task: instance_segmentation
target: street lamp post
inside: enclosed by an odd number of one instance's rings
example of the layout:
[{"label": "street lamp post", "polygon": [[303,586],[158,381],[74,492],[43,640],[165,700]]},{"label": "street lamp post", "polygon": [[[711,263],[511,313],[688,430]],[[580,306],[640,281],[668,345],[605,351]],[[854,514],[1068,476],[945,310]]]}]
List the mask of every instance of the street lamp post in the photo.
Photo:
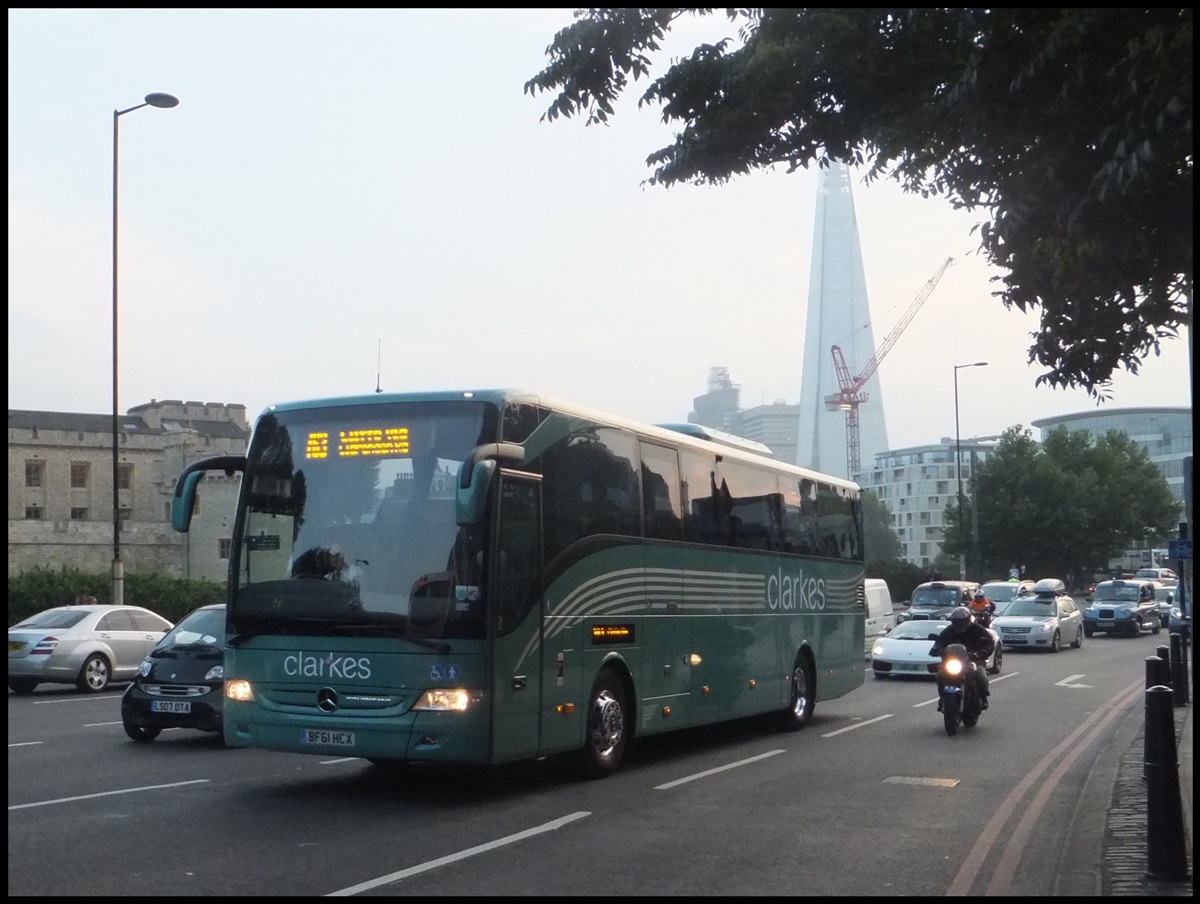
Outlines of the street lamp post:
[{"label": "street lamp post", "polygon": [[179,102],[174,96],[163,93],[151,93],[146,96],[143,103],[123,110],[114,110],[113,117],[112,231],[112,477],[113,509],[113,559],[112,564],[113,604],[123,605],[123,564],[121,559],[120,538],[121,522],[119,484],[119,412],[118,389],[118,183],[119,116],[147,106],[169,108],[177,106]]},{"label": "street lamp post", "polygon": [[[964,521],[964,499],[961,469],[961,440],[959,418],[958,372],[962,368],[986,366],[989,362],[981,361],[972,363],[954,365],[954,392],[956,435],[956,442],[955,446],[956,454],[955,468],[957,477],[958,518],[960,541],[962,540]],[[959,580],[966,580],[966,560],[965,551],[960,551],[959,560]]]}]

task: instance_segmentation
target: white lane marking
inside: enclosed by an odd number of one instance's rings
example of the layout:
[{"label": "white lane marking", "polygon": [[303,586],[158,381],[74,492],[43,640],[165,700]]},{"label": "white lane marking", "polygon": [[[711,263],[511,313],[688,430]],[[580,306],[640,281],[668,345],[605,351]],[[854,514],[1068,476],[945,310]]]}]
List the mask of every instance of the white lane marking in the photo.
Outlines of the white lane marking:
[{"label": "white lane marking", "polygon": [[959,779],[937,778],[929,778],[909,776],[892,776],[884,779],[884,783],[889,783],[954,788],[960,781]]},{"label": "white lane marking", "polygon": [[70,797],[8,806],[9,811],[98,798],[117,795],[179,787],[204,783],[209,783],[208,779],[200,779],[152,786],[146,786]]},{"label": "white lane marking", "polygon": [[16,747],[31,746],[39,745],[45,743],[41,741],[34,741],[32,742],[25,742],[11,743],[7,746],[10,748]]},{"label": "white lane marking", "polygon": [[885,714],[868,720],[822,735],[822,737],[827,738],[832,737],[870,725],[893,717],[893,714]]},{"label": "white lane marking", "polygon": [[1072,683],[1086,676],[1083,674],[1078,674],[1076,675],[1071,675],[1056,683],[1056,686],[1061,686],[1071,688],[1089,688],[1093,686],[1080,683]]},{"label": "white lane marking", "polygon": [[[989,682],[989,687],[1003,680],[1014,677],[1020,674],[1019,672],[1011,672],[1002,676],[990,677]],[[936,697],[931,700],[925,701],[921,703],[914,704],[913,708],[918,708],[938,703]]]},{"label": "white lane marking", "polygon": [[346,757],[344,758],[339,758],[331,760],[319,761],[319,765],[333,765],[351,762],[363,761],[361,757]]},{"label": "white lane marking", "polygon": [[115,700],[123,698],[123,694],[99,696],[86,696],[34,701],[33,705],[49,705],[65,703],[92,702]]},{"label": "white lane marking", "polygon": [[559,829],[577,820],[591,815],[590,811],[580,811],[536,827],[529,829],[431,861],[333,892],[328,893],[324,896],[349,896],[398,881],[443,866],[541,834]]},{"label": "white lane marking", "polygon": [[[1003,681],[1007,678],[1014,678],[1020,674],[1020,672],[1009,672],[1008,675],[998,675],[994,678],[989,678],[988,683],[989,688],[998,681]],[[927,700],[921,704],[912,704],[913,710],[918,710],[918,708],[932,704],[936,704],[937,700],[936,696],[931,700]]]},{"label": "white lane marking", "polygon": [[736,768],[786,752],[782,749],[777,749],[762,754],[688,776],[663,784],[655,786],[655,790],[664,790],[731,769]]},{"label": "white lane marking", "polygon": [[93,723],[85,723],[83,727],[106,727],[116,725],[121,725],[124,723],[121,721],[109,721],[111,722]]}]

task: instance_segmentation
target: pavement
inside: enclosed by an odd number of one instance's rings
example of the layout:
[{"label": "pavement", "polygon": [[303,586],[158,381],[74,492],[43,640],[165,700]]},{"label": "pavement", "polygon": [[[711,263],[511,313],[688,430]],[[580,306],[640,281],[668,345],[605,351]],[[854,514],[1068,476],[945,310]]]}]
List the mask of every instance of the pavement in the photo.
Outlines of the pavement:
[{"label": "pavement", "polygon": [[[1144,777],[1145,747],[1144,716],[1133,743],[1121,756],[1114,783],[1103,838],[1101,894],[1105,896],[1192,896],[1194,873],[1193,838],[1193,794],[1192,695],[1194,656],[1188,659],[1189,702],[1173,706],[1179,785],[1186,857],[1186,877],[1173,880],[1148,876],[1148,800],[1147,783]],[[1167,863],[1172,872],[1184,872],[1176,864]],[[1167,829],[1159,826],[1155,832],[1162,833]]]}]

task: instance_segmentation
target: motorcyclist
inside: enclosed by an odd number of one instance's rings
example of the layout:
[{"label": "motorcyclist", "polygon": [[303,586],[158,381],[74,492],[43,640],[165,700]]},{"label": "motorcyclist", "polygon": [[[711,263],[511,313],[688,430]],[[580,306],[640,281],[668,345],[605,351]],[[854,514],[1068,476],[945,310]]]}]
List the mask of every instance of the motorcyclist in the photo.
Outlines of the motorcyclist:
[{"label": "motorcyclist", "polygon": [[[988,709],[990,692],[986,669],[986,664],[995,650],[995,640],[989,630],[973,621],[971,612],[966,606],[959,606],[950,613],[949,624],[939,635],[929,655],[940,657],[950,644],[958,643],[964,645],[970,657],[978,666],[970,672],[975,676],[977,690],[984,710]],[[938,712],[942,711],[942,694],[943,680],[940,670],[937,676],[939,693]]]},{"label": "motorcyclist", "polygon": [[974,595],[968,606],[976,622],[985,628],[989,628],[996,609],[995,604],[987,599],[984,592],[981,588]]}]

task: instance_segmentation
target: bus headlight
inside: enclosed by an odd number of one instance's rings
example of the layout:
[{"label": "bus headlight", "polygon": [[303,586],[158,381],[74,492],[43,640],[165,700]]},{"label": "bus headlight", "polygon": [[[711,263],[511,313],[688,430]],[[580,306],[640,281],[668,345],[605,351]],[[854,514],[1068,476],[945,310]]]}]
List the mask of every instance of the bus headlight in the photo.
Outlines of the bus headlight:
[{"label": "bus headlight", "polygon": [[225,682],[224,694],[225,698],[232,701],[249,703],[254,702],[254,696],[252,685],[247,681],[243,679],[235,679]]},{"label": "bus headlight", "polygon": [[464,711],[479,702],[482,696],[479,692],[461,688],[433,688],[424,691],[413,706],[413,710],[430,711]]}]

